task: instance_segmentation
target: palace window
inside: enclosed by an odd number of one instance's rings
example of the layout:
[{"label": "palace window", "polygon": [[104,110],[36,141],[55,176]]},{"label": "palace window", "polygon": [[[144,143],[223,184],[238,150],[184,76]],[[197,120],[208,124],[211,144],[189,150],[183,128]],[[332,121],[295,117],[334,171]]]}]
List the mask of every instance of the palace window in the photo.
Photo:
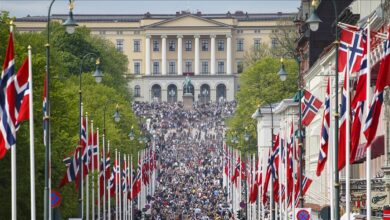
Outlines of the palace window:
[{"label": "palace window", "polygon": [[141,95],[141,89],[139,85],[136,85],[134,88],[134,97],[140,97]]},{"label": "palace window", "polygon": [[192,62],[190,61],[186,61],[185,64],[185,72],[192,72]]},{"label": "palace window", "polygon": [[209,68],[208,61],[202,61],[202,74],[208,74],[209,72]]},{"label": "palace window", "polygon": [[243,71],[243,62],[241,61],[237,61],[237,73],[242,73]]},{"label": "palace window", "polygon": [[135,61],[137,62],[134,62],[134,74],[139,75],[141,71],[141,66],[139,61]]},{"label": "palace window", "polygon": [[278,45],[277,39],[276,38],[272,38],[271,43],[271,47],[274,48]]},{"label": "palace window", "polygon": [[169,62],[169,66],[168,73],[171,74],[176,74],[176,62],[175,61],[171,61]]},{"label": "palace window", "polygon": [[134,40],[133,42],[134,52],[140,52],[141,51],[140,48],[140,40]]},{"label": "palace window", "polygon": [[155,52],[159,51],[159,41],[157,40],[153,40],[153,51]]},{"label": "palace window", "polygon": [[224,72],[224,61],[218,61],[218,74],[223,74]]},{"label": "palace window", "polygon": [[116,42],[116,48],[118,52],[123,52],[123,41],[124,43],[123,39],[117,39]]},{"label": "palace window", "polygon": [[175,51],[176,49],[176,42],[172,40],[170,41],[169,42],[169,51]]},{"label": "palace window", "polygon": [[160,73],[159,70],[160,72],[159,65],[159,61],[154,61],[153,64],[153,73],[154,75],[158,75]]},{"label": "palace window", "polygon": [[208,51],[208,45],[209,47],[208,43],[208,40],[202,40],[202,51]]},{"label": "palace window", "polygon": [[218,39],[218,51],[224,51],[224,40],[220,39],[219,41]]},{"label": "palace window", "polygon": [[255,50],[259,50],[260,48],[261,43],[261,39],[254,39],[254,48]]},{"label": "palace window", "polygon": [[237,39],[237,51],[244,51],[244,39]]},{"label": "palace window", "polygon": [[192,41],[190,40],[186,40],[185,43],[185,50],[188,51],[192,51]]}]

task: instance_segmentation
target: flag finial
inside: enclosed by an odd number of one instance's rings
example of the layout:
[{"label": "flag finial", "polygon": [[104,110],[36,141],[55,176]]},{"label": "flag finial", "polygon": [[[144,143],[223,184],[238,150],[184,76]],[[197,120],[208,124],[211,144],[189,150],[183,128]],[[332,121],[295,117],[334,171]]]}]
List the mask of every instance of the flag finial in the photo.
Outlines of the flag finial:
[{"label": "flag finial", "polygon": [[33,49],[32,48],[30,44],[27,48],[29,50]]}]

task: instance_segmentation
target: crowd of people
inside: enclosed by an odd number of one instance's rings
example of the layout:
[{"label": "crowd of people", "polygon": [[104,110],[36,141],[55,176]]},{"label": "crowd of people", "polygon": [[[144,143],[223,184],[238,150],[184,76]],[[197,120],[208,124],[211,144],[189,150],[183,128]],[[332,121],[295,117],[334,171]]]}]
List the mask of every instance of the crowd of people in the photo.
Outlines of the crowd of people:
[{"label": "crowd of people", "polygon": [[152,199],[149,219],[174,220],[199,219],[203,220],[214,219],[233,219],[226,201],[227,195],[222,185],[223,174],[222,147],[222,137],[224,126],[224,118],[232,115],[236,106],[236,102],[225,102],[221,103],[195,104],[191,110],[185,110],[180,103],[133,103],[133,110],[138,117],[151,119],[150,123],[156,131],[160,138],[157,144],[157,148],[159,152],[159,164],[156,190]]}]

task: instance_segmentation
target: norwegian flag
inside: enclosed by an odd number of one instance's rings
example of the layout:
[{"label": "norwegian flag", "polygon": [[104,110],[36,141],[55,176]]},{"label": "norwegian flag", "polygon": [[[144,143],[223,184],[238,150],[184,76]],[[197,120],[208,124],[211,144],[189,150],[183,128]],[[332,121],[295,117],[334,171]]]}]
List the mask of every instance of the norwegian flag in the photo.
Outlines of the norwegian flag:
[{"label": "norwegian flag", "polygon": [[238,156],[236,164],[234,170],[233,176],[231,177],[231,181],[235,184],[237,184],[237,178],[239,177],[240,173],[241,165],[242,165],[241,161],[240,156]]},{"label": "norwegian flag", "polygon": [[[293,153],[293,147],[291,144],[289,148],[288,147],[287,158],[287,170],[286,174],[287,186],[287,204],[290,205],[292,200],[292,194],[294,182],[293,171],[293,160],[294,162]],[[291,126],[291,131],[293,131],[293,122]]]},{"label": "norwegian flag", "polygon": [[148,154],[144,155],[143,154],[144,159],[142,161],[142,182],[145,186],[149,184],[149,169]]},{"label": "norwegian flag", "polygon": [[98,157],[97,159],[98,153],[97,155],[98,151],[97,134],[97,132],[92,132],[94,131],[90,130],[90,136],[89,134],[88,139],[89,153],[88,151],[89,159],[89,165],[88,163],[89,170],[92,170],[92,159],[93,161],[94,167],[93,169],[96,170],[98,165]]},{"label": "norwegian flag", "polygon": [[366,97],[367,97],[366,93],[367,75],[367,58],[366,53],[367,47],[365,46],[364,56],[361,65],[361,69],[358,75],[356,88],[356,92],[353,98],[351,105],[352,116],[351,137],[351,142],[350,163],[353,163],[356,156],[360,140],[361,130],[363,118],[363,114],[365,103]]},{"label": "norwegian flag", "polygon": [[279,149],[280,151],[279,144],[279,133],[275,138],[274,147],[273,145],[272,153],[269,155],[267,169],[266,174],[263,191],[263,203],[267,202],[266,201],[266,193],[268,189],[268,185],[271,174],[272,174],[272,179],[274,187],[274,197],[278,198],[278,184],[276,184],[278,179],[278,174],[279,154]]},{"label": "norwegian flag", "polygon": [[124,159],[123,163],[122,176],[122,192],[125,193],[127,192],[128,181],[126,180],[128,180],[127,175],[128,177],[129,170],[126,162]]},{"label": "norwegian flag", "polygon": [[223,147],[224,151],[223,149],[224,165],[224,174],[227,176],[225,177],[229,177],[229,171],[230,161],[229,154],[229,150],[226,146],[225,143]]},{"label": "norwegian flag", "polygon": [[[309,188],[312,183],[312,179],[305,177],[307,176],[302,175],[303,178],[302,183],[302,188],[303,194],[302,192],[302,197],[306,195],[305,194]],[[295,207],[298,207],[299,203],[299,199],[301,196],[300,187],[300,183],[299,174],[298,176],[298,180],[295,185]]]},{"label": "norwegian flag", "polygon": [[16,121],[16,130],[18,130],[21,123],[22,122],[29,119],[29,103],[30,105],[29,98],[30,93],[29,78],[29,60],[30,59],[26,58],[21,67],[17,73],[14,81],[14,85],[16,93],[15,107],[16,113],[15,111]]},{"label": "norwegian flag", "polygon": [[140,192],[141,190],[141,165],[140,161],[138,161],[138,165],[137,170],[133,179],[132,184],[131,198],[132,200],[135,199]]},{"label": "norwegian flag", "polygon": [[114,161],[113,172],[111,172],[111,175],[108,182],[108,188],[110,191],[110,197],[112,197],[116,194],[115,190],[117,177],[118,179],[120,175],[119,165],[117,161],[116,160]]},{"label": "norwegian flag", "polygon": [[385,206],[383,209],[383,220],[390,220],[390,206]]},{"label": "norwegian flag", "polygon": [[308,91],[306,90],[304,90],[304,94],[303,99],[301,103],[302,117],[302,125],[304,126],[308,126],[314,118],[317,113],[319,109],[322,105],[322,102]]},{"label": "norwegian flag", "polygon": [[16,142],[16,132],[15,125],[16,121],[15,112],[15,94],[12,86],[15,77],[14,70],[14,63],[15,65],[14,56],[13,35],[10,31],[8,45],[4,61],[2,74],[0,80],[0,158],[4,157],[7,150],[15,146]]},{"label": "norwegian flag", "polygon": [[[365,41],[362,32],[357,30],[342,29],[340,35],[340,44],[338,54],[338,62],[339,64],[338,69],[339,73],[345,73],[347,67],[348,65],[350,74],[351,73],[360,71],[360,65],[364,55]],[[347,66],[347,60],[349,62]],[[348,51],[349,48],[349,52]]]},{"label": "norwegian flag", "polygon": [[78,173],[79,165],[78,155],[79,155],[80,148],[76,148],[72,156],[65,158],[63,161],[65,164],[67,168],[66,172],[63,178],[60,183],[59,188],[60,188],[67,184],[68,183],[75,181]]},{"label": "norwegian flag", "polygon": [[324,108],[322,124],[320,148],[319,156],[317,165],[316,176],[320,176],[325,166],[327,160],[329,141],[329,136],[330,116],[330,79],[328,78],[327,86],[324,104],[325,104],[325,108]]},{"label": "norwegian flag", "polygon": [[364,130],[364,134],[367,140],[366,147],[369,147],[375,138],[376,134],[383,102],[384,88],[390,85],[390,41],[389,39],[384,42],[384,48],[385,56],[382,60],[380,64],[375,90],[374,96],[371,103],[369,112],[366,119]]},{"label": "norwegian flag", "polygon": [[[104,175],[107,179],[110,175],[110,152],[109,149],[106,157],[106,161],[104,163],[104,157],[102,153],[102,155],[100,167],[101,167],[99,176],[100,186],[100,196],[102,197],[104,193]],[[104,174],[103,172],[105,172],[105,176]]]}]

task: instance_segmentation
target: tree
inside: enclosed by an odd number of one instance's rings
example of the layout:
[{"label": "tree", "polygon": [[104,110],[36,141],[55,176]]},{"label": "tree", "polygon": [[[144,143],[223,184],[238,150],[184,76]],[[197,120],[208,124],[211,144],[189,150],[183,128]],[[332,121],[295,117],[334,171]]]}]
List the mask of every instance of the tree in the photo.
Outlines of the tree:
[{"label": "tree", "polygon": [[[282,82],[277,74],[280,68],[280,60],[277,58],[268,57],[259,60],[253,65],[246,69],[240,76],[240,89],[237,94],[236,99],[238,103],[234,117],[228,119],[228,127],[232,130],[237,131],[239,138],[243,136],[245,126],[251,123],[255,123],[251,117],[256,110],[257,106],[277,102],[285,98],[292,97],[297,90],[297,65],[295,61],[290,59],[285,60],[285,67],[288,74],[286,82]],[[249,127],[252,137],[256,137],[256,132],[250,127]],[[241,138],[240,148],[246,148]]]},{"label": "tree", "polygon": [[[88,52],[93,52],[102,57],[102,69],[104,76],[102,84],[96,84],[92,76],[95,67],[94,60],[86,60],[82,73],[84,110],[89,113],[89,118],[94,120],[95,128],[99,126],[101,135],[103,126],[103,107],[107,100],[114,100],[111,104],[107,106],[107,116],[106,121],[107,137],[111,142],[111,148],[116,148],[122,152],[135,155],[138,150],[145,146],[139,146],[136,140],[130,141],[127,136],[133,125],[135,134],[139,134],[138,122],[131,108],[131,97],[126,87],[127,83],[123,76],[127,71],[127,60],[124,55],[116,51],[113,44],[96,36],[91,36],[88,30],[84,28],[78,28],[74,35],[67,34],[62,26],[54,22],[51,34],[51,92],[50,96],[51,102],[51,129],[52,157],[51,161],[52,187],[56,189],[65,172],[65,166],[61,160],[73,152],[78,142],[78,128],[79,122],[78,97],[79,83],[78,79],[80,62],[81,57]],[[27,46],[31,44],[33,57],[34,105],[36,177],[36,195],[37,219],[43,219],[44,156],[42,110],[43,79],[45,71],[46,59],[45,53],[46,33],[41,33],[15,33],[15,70],[17,71],[27,54]],[[28,123],[23,123],[17,133],[17,197],[18,211],[18,218],[27,220],[30,216],[30,202],[30,198],[29,165],[28,161],[29,155],[29,138]],[[1,209],[0,213],[1,219],[11,219],[11,207],[10,156],[8,152],[0,162],[2,169],[0,173],[0,194],[2,198],[0,202]],[[63,196],[63,202],[60,208],[64,219],[75,216],[77,211],[77,193],[72,182],[59,190]],[[9,27],[8,23],[10,19],[7,12],[3,12],[0,16],[0,36],[8,36]],[[8,37],[0,38],[0,62],[3,63]],[[121,121],[118,125],[113,122],[112,116],[114,112],[116,103],[118,103],[121,116]]]}]

